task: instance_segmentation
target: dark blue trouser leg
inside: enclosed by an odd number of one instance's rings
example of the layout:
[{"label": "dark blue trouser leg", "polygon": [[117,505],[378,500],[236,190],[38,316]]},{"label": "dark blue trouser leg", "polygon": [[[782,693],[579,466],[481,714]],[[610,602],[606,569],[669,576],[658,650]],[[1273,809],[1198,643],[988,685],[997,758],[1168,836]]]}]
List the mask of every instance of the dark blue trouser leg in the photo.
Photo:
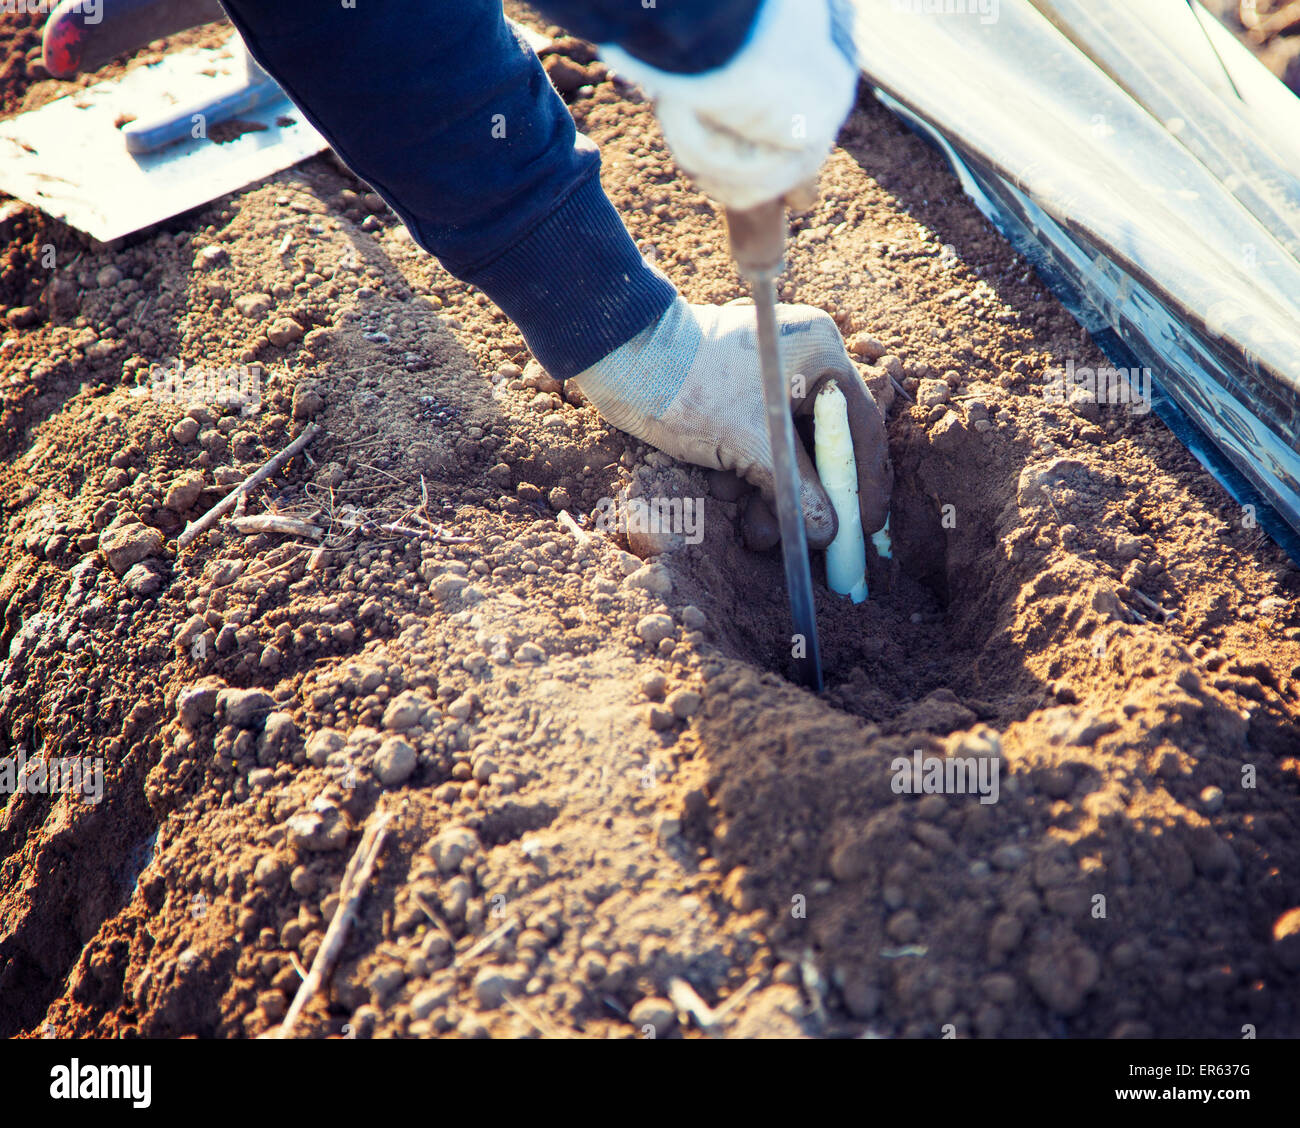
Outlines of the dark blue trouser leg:
[{"label": "dark blue trouser leg", "polygon": [[392,205],[416,239],[454,275],[479,287],[517,324],[536,358],[559,379],[587,368],[657,319],[676,296],[672,285],[646,265],[599,184],[599,152],[581,135],[534,54],[511,31],[498,0],[358,0],[354,8],[335,0],[221,0],[254,55],[349,166]]}]

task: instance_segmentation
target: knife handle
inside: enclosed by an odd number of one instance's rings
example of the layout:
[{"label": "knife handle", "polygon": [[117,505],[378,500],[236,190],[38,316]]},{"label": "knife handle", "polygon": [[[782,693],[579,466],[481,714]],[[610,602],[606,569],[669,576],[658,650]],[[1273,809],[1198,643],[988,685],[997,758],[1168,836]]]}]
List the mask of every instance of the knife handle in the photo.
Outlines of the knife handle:
[{"label": "knife handle", "polygon": [[48,18],[43,31],[43,65],[55,78],[68,78],[78,73],[93,71],[116,57],[130,53],[154,40],[225,18],[224,8],[215,0],[63,0]]}]

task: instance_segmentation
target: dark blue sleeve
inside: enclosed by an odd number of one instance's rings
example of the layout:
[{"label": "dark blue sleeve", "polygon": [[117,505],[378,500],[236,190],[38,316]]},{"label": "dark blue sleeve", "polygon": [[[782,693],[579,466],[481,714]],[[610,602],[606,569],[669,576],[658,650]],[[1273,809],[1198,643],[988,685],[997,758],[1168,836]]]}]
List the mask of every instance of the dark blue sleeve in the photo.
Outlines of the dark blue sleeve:
[{"label": "dark blue sleeve", "polygon": [[350,8],[335,0],[222,0],[251,51],[347,164],[392,206],[417,240],[454,275],[479,287],[517,324],[536,358],[558,378],[566,378],[594,363],[657,319],[675,297],[673,285],[646,264],[599,184],[599,152],[581,135],[534,53],[515,36],[504,18],[500,0],[361,0]]},{"label": "dark blue sleeve", "polygon": [[613,43],[658,69],[671,72],[696,73],[723,65],[738,51],[754,23],[762,0],[543,0],[536,5],[550,19],[575,34],[596,43]]}]

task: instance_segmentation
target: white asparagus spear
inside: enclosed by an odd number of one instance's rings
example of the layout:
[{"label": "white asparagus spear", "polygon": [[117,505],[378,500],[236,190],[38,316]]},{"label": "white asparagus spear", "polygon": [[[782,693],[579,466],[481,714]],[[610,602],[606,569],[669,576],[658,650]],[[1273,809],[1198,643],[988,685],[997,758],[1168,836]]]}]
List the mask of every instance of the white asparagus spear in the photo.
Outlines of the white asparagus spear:
[{"label": "white asparagus spear", "polygon": [[826,551],[827,583],[833,591],[848,596],[857,604],[868,597],[865,550],[859,505],[856,465],[849,426],[846,400],[835,382],[829,379],[819,391],[814,402],[814,457],[818,475],[838,517],[838,533]]}]

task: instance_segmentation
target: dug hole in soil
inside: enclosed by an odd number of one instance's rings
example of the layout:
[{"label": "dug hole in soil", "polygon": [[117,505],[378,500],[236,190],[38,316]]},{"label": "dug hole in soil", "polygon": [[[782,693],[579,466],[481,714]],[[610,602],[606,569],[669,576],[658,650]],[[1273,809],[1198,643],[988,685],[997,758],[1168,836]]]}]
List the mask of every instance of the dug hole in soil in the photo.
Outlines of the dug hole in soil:
[{"label": "dug hole in soil", "polygon": [[[739,531],[746,493],[734,479],[677,463],[618,432],[531,362],[518,332],[483,296],[444,273],[370,191],[326,155],[112,247],[99,247],[22,206],[4,211],[0,552],[0,753],[103,762],[103,799],[14,791],[0,810],[0,1035],[259,1036],[279,1025],[339,903],[339,882],[369,817],[390,811],[389,836],[338,964],[295,1031],[306,1036],[1223,1036],[1300,1034],[1300,842],[1297,832],[1298,572],[1154,417],[1117,406],[1047,403],[1041,386],[1048,368],[1107,363],[1023,261],[979,217],[940,158],[863,93],[822,178],[820,203],[794,220],[782,295],[832,312],[887,416],[895,476],[892,561],[873,560],[871,600],[852,607],[816,584],[828,692],[818,698],[784,680],[790,632],[779,554],[749,552]],[[676,171],[647,104],[608,77],[581,41],[559,39],[546,64],[579,124],[602,148],[604,185],[640,243],[693,302],[742,297],[717,210]],[[310,520],[323,539],[219,530],[178,551],[177,534],[311,422],[322,429],[303,455],[249,499],[246,512]],[[589,514],[625,489],[632,496],[704,499],[703,539],[605,535]],[[260,411],[160,402],[148,389],[176,361],[210,370],[260,365]],[[918,755],[996,764],[999,796],[898,793],[894,761]],[[29,105],[48,83],[9,68],[3,113]],[[676,978],[690,984],[708,1010],[668,1001]]]}]

